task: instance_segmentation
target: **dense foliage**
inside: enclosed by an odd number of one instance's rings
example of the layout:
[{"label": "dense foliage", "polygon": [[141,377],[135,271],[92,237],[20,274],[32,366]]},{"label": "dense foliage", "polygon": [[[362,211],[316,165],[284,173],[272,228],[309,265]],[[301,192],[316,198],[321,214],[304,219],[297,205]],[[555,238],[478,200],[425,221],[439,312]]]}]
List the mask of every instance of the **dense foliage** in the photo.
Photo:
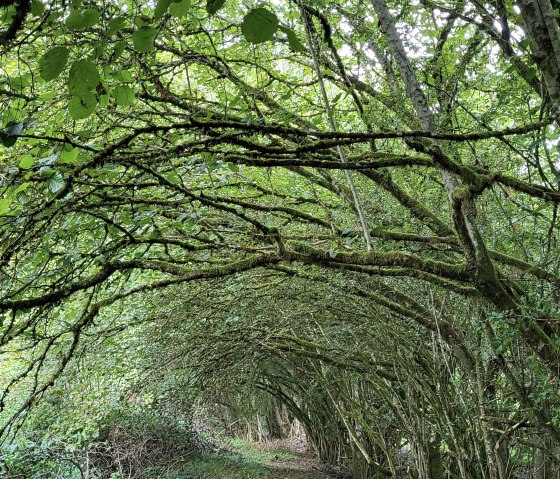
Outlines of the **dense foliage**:
[{"label": "dense foliage", "polygon": [[315,451],[326,461],[345,464],[356,477],[484,478],[553,477],[560,469],[559,249],[558,245],[560,66],[560,7],[555,0],[319,1],[160,0],[156,2],[7,0],[0,3],[0,99],[2,110],[0,193],[0,435],[7,449],[13,439],[51,437],[77,448],[97,438],[110,409],[145,407],[182,422],[197,407],[229,422],[267,417],[267,432],[282,435],[285,423],[297,417]]}]

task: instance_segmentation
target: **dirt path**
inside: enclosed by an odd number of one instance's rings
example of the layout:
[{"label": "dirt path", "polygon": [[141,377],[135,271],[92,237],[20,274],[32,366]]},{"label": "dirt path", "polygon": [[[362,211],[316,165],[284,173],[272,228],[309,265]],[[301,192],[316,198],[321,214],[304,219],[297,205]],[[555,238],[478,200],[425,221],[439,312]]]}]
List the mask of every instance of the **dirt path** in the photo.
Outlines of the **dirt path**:
[{"label": "dirt path", "polygon": [[294,457],[289,459],[279,458],[273,458],[267,466],[270,471],[270,475],[268,479],[335,479],[335,476],[326,473],[323,466],[308,454],[302,453],[296,453]]},{"label": "dirt path", "polygon": [[[224,455],[208,455],[202,458],[203,464],[196,467],[190,471],[192,475],[180,476],[181,479],[189,477],[203,477],[207,479],[341,479],[341,476],[336,473],[334,468],[327,467],[310,453],[306,451],[305,444],[279,440],[270,440],[257,443],[236,439],[231,439],[227,443]],[[202,471],[203,475],[193,473],[198,470]]]}]

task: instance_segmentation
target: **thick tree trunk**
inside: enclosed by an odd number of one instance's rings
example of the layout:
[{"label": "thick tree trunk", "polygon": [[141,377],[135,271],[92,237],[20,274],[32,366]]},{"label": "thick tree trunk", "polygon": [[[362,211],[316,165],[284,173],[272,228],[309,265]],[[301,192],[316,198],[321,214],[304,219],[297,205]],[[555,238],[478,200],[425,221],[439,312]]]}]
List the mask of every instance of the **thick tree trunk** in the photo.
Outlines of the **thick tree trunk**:
[{"label": "thick tree trunk", "polygon": [[[476,208],[467,188],[460,184],[456,177],[448,170],[441,166],[440,171],[450,203],[452,215],[456,231],[463,247],[469,267],[473,271],[475,282],[478,288],[487,298],[501,309],[510,309],[515,307],[515,301],[499,279],[484,243],[474,220]],[[372,0],[372,4],[378,18],[379,25],[387,40],[391,51],[399,68],[405,86],[406,92],[412,103],[422,129],[433,133],[436,129],[436,119],[434,114],[431,110],[426,97],[416,77],[395,24],[395,20],[384,0]],[[439,164],[450,163],[440,141],[431,141],[427,149]]]}]

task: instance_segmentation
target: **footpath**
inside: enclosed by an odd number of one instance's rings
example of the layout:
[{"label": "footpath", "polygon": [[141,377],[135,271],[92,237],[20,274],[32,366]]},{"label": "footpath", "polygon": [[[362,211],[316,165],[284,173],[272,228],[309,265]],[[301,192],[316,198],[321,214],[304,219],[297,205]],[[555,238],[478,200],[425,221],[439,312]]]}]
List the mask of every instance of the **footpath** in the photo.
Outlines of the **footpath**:
[{"label": "footpath", "polygon": [[293,457],[287,458],[273,457],[266,466],[270,474],[268,476],[269,479],[335,479],[335,476],[328,474],[322,465],[308,453],[293,453]]},{"label": "footpath", "polygon": [[165,479],[340,479],[338,475],[328,469],[309,453],[298,450],[283,442],[251,443],[239,440],[230,440],[224,449],[220,452],[206,454],[190,460],[179,469],[166,475]]}]

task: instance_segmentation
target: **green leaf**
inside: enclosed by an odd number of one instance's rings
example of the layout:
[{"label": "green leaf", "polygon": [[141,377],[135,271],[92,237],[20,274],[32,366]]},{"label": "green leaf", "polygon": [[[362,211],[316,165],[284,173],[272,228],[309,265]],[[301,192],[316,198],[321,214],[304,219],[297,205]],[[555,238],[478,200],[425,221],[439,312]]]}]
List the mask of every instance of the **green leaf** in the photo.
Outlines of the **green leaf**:
[{"label": "green leaf", "polygon": [[154,28],[149,26],[142,26],[137,29],[132,35],[133,45],[135,50],[142,53],[151,51],[153,48],[153,43],[158,31]]},{"label": "green leaf", "polygon": [[85,95],[81,96],[73,96],[69,103],[69,111],[70,115],[74,120],[83,119],[88,117],[92,114],[95,109],[96,105],[96,98],[94,94],[88,91]]},{"label": "green leaf", "polygon": [[100,12],[94,9],[87,9],[83,11],[77,10],[72,10],[70,14],[65,23],[68,29],[76,31],[86,29],[91,27],[99,21],[101,14]]},{"label": "green leaf", "polygon": [[523,77],[526,81],[530,81],[534,79],[538,73],[538,70],[535,68],[534,67],[530,67],[524,72]]},{"label": "green leaf", "polygon": [[174,171],[171,172],[165,175],[166,179],[171,182],[171,183],[176,185],[181,183],[181,179],[179,175]]},{"label": "green leaf", "polygon": [[331,101],[331,102],[333,105],[337,103],[338,103],[342,96],[342,92],[339,92]]},{"label": "green leaf", "polygon": [[91,92],[100,82],[100,78],[98,70],[95,64],[88,60],[78,60],[71,65],[69,76],[68,86],[70,94],[82,97],[87,97]]},{"label": "green leaf", "polygon": [[11,198],[10,197],[6,197],[1,200],[0,201],[0,215],[4,215],[8,210],[11,202]]},{"label": "green leaf", "polygon": [[45,53],[39,60],[39,75],[46,81],[50,81],[56,79],[64,69],[68,61],[69,51],[67,48],[61,46],[52,48]]},{"label": "green leaf", "polygon": [[134,102],[135,98],[135,94],[133,89],[125,84],[121,86],[117,87],[113,93],[117,105],[122,106],[126,106],[130,105]]},{"label": "green leaf", "polygon": [[131,73],[127,70],[119,70],[117,71],[112,73],[112,75],[115,79],[115,80],[119,81],[123,83],[131,83],[133,80]]},{"label": "green leaf", "polygon": [[105,94],[103,94],[99,96],[99,103],[98,103],[100,108],[105,108],[108,106],[109,100],[109,95]]},{"label": "green leaf", "polygon": [[9,78],[9,82],[11,87],[17,90],[21,91],[27,87],[31,84],[31,77],[28,73],[23,75],[17,76]]},{"label": "green leaf", "polygon": [[258,44],[274,39],[274,34],[277,30],[279,21],[275,14],[264,8],[260,7],[251,10],[244,18],[241,27],[242,34],[244,35],[245,39],[251,43]]},{"label": "green leaf", "polygon": [[528,38],[523,38],[518,44],[519,47],[524,50],[527,50],[530,44],[530,39]]},{"label": "green leaf", "polygon": [[26,182],[25,182],[21,184],[14,190],[14,194],[16,194],[16,195],[26,190],[31,184],[32,183]]},{"label": "green leaf", "polygon": [[115,42],[114,49],[110,59],[110,63],[114,63],[122,54],[123,53],[125,48],[126,48],[126,42],[124,41],[117,41],[119,42]]},{"label": "green leaf", "polygon": [[174,2],[170,5],[169,10],[170,15],[176,18],[180,18],[186,15],[189,11],[191,7],[191,0],[182,0],[178,2]]},{"label": "green leaf", "polygon": [[38,0],[35,0],[31,2],[30,9],[30,13],[35,17],[37,17],[42,16],[45,11],[45,6],[42,2]]},{"label": "green leaf", "polygon": [[124,17],[117,17],[113,19],[112,19],[108,22],[107,27],[106,35],[107,37],[111,37],[113,36],[125,26],[127,19]]},{"label": "green leaf", "polygon": [[158,0],[154,12],[154,18],[155,20],[159,20],[164,16],[167,11],[169,7],[174,1],[175,0]]},{"label": "green leaf", "polygon": [[35,159],[31,156],[27,155],[23,157],[22,157],[18,165],[19,168],[23,169],[27,169],[32,167],[35,162]]},{"label": "green leaf", "polygon": [[279,27],[287,36],[289,46],[291,50],[295,52],[300,53],[304,51],[304,47],[296,34],[292,29],[285,27]]},{"label": "green leaf", "polygon": [[48,189],[53,193],[55,193],[59,191],[63,188],[65,183],[64,180],[63,176],[58,172],[54,172],[49,178],[47,184]]},{"label": "green leaf", "polygon": [[61,160],[66,163],[73,163],[76,159],[80,150],[77,148],[75,148],[71,145],[67,143],[65,143],[61,151],[59,156],[60,160]]},{"label": "green leaf", "polygon": [[206,9],[209,15],[213,15],[219,11],[225,4],[227,0],[207,0]]}]

